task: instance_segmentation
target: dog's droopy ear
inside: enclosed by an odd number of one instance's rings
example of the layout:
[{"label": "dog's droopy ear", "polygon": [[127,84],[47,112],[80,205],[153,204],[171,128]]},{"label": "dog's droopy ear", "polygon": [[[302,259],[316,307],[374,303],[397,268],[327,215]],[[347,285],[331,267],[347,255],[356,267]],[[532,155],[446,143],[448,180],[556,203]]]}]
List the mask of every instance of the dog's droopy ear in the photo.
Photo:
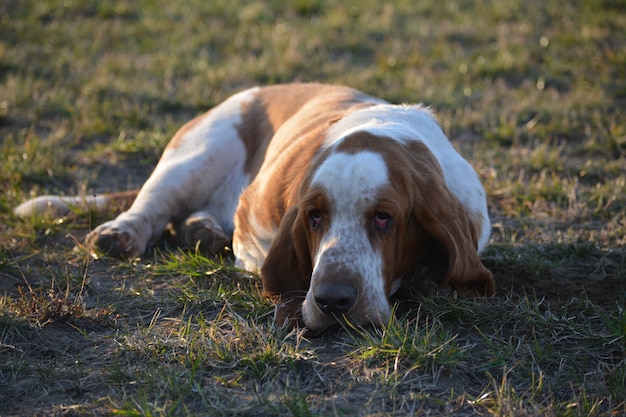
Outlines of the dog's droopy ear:
[{"label": "dog's droopy ear", "polygon": [[300,307],[305,297],[309,287],[312,267],[307,240],[303,224],[299,216],[297,207],[291,207],[282,219],[276,236],[271,245],[267,256],[261,268],[261,273],[264,292],[277,301],[276,322],[280,327],[287,320],[293,320],[298,321]]},{"label": "dog's droopy ear", "polygon": [[426,261],[431,271],[443,275],[442,283],[461,296],[471,297],[480,296],[492,296],[495,292],[495,284],[491,272],[483,266],[478,254],[478,240],[480,226],[455,195],[447,187],[443,173],[435,158],[425,145],[418,142],[413,145],[424,149],[414,150],[411,154],[416,160],[414,166],[420,167],[413,172],[414,215],[426,232],[438,243],[433,250],[432,259]]}]

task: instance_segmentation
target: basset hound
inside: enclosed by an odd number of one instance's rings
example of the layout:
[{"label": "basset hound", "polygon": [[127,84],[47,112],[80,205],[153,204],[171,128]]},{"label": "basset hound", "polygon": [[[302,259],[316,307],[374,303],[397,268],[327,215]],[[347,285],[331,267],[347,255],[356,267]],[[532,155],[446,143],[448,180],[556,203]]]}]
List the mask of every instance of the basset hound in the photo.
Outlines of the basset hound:
[{"label": "basset hound", "polygon": [[281,325],[296,321],[317,332],[345,319],[356,326],[384,324],[390,314],[390,298],[405,282],[426,277],[460,296],[493,296],[494,280],[478,256],[489,240],[490,228],[485,192],[475,170],[456,151],[435,120],[430,110],[420,105],[394,105],[347,87],[317,84],[288,84],[248,89],[233,96],[211,110],[187,123],[173,137],[150,177],[139,191],[83,197],[40,196],[15,208],[18,217],[47,212],[62,216],[74,205],[101,212],[123,200],[133,204],[114,220],[101,224],[88,234],[85,242],[93,250],[130,258],[141,255],[171,224],[181,242],[215,254],[231,244],[238,267],[261,274],[264,291],[277,301],[276,320]]}]

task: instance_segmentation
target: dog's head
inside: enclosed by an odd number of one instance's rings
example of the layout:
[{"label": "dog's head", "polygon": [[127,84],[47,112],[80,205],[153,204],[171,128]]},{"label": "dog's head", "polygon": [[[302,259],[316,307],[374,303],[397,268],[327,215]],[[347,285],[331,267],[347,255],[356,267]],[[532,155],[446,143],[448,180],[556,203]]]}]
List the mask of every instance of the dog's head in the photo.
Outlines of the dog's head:
[{"label": "dog's head", "polygon": [[482,264],[478,256],[478,241],[483,228],[481,213],[470,212],[449,188],[440,164],[427,145],[417,138],[401,139],[363,131],[356,131],[345,135],[320,152],[301,185],[298,200],[285,214],[261,271],[265,292],[280,296],[277,321],[281,322],[297,315],[300,308],[302,321],[310,330],[321,330],[344,318],[355,325],[382,324],[390,314],[389,296],[400,287],[401,280],[411,274],[418,264],[427,266],[433,279],[464,296],[491,295],[495,292],[492,274]]}]

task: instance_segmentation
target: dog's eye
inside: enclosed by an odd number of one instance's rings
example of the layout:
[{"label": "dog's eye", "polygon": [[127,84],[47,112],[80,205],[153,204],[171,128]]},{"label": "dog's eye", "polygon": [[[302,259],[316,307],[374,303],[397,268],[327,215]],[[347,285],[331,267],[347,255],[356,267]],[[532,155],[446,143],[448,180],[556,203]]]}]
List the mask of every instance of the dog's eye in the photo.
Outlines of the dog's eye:
[{"label": "dog's eye", "polygon": [[374,224],[379,230],[384,231],[388,230],[391,224],[391,218],[389,214],[385,212],[377,210],[374,214]]},{"label": "dog's eye", "polygon": [[312,229],[316,229],[320,224],[322,220],[322,214],[319,209],[315,209],[309,212],[309,223]]}]

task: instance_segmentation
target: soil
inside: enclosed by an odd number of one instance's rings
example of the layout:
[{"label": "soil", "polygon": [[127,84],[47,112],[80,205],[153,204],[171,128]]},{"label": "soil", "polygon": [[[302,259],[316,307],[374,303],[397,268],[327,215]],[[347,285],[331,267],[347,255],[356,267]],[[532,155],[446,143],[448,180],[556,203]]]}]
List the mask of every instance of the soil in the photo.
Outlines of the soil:
[{"label": "soil", "polygon": [[[127,312],[124,317],[112,317],[96,312],[93,317],[74,318],[70,316],[47,324],[42,322],[39,326],[21,325],[11,330],[16,340],[7,339],[0,346],[0,362],[11,361],[0,365],[0,413],[4,416],[33,415],[81,415],[85,413],[106,415],[110,410],[110,404],[99,404],[96,399],[110,397],[112,388],[100,379],[101,369],[114,363],[115,348],[114,335],[144,321],[145,317],[135,312]],[[484,263],[495,275],[498,297],[535,297],[550,306],[555,307],[569,303],[574,299],[588,300],[606,309],[611,309],[626,299],[626,279],[610,272],[623,269],[625,254],[617,251],[597,254],[603,259],[570,266],[564,271],[546,269],[541,274],[519,261],[502,260],[496,256],[484,258]],[[37,289],[46,280],[43,276],[30,274],[27,270],[46,271],[45,262],[65,264],[67,268],[81,268],[80,262],[70,259],[45,260],[57,253],[71,253],[70,249],[88,230],[71,229],[71,235],[56,234],[41,237],[38,243],[40,248],[31,261],[22,261],[19,268],[0,273],[0,293],[16,299],[20,297],[19,287],[24,291],[28,284]],[[95,309],[99,305],[106,305],[108,295],[126,285],[132,285],[132,276],[127,269],[118,269],[119,261],[112,258],[91,262],[84,275],[90,277],[82,296],[87,309]],[[106,166],[96,176],[107,180],[99,187],[104,190],[111,190],[110,186],[117,181]],[[17,366],[30,369],[14,381],[7,372]],[[141,175],[135,171],[127,189],[141,181]],[[28,256],[17,249],[14,257]]]}]

